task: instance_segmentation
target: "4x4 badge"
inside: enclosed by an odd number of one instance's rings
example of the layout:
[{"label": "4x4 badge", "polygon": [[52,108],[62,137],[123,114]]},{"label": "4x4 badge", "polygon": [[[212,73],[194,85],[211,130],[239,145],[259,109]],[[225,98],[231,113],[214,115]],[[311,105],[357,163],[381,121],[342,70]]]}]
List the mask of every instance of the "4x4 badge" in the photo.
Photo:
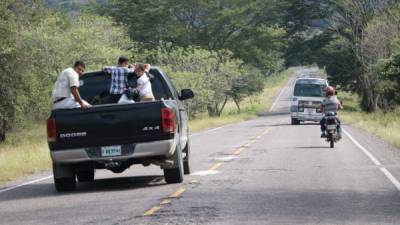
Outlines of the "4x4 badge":
[{"label": "4x4 badge", "polygon": [[155,127],[151,126],[146,126],[148,127],[145,127],[141,130],[144,131],[151,131],[160,130],[160,126],[153,126]]}]

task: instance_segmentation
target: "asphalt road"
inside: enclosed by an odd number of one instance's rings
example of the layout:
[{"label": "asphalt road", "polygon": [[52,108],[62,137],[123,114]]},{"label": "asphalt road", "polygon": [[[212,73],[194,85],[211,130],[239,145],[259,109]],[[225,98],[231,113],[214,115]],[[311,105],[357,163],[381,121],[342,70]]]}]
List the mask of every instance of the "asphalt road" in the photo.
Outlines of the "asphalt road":
[{"label": "asphalt road", "polygon": [[347,135],[331,150],[327,142],[319,138],[319,128],[316,124],[290,125],[289,109],[292,81],[277,95],[277,100],[271,109],[258,119],[225,126],[191,135],[192,164],[193,174],[185,177],[184,184],[165,185],[161,170],[154,166],[146,167],[134,166],[122,174],[115,174],[105,171],[97,171],[95,183],[79,184],[77,192],[63,194],[57,193],[54,189],[52,179],[47,177],[50,173],[35,175],[24,182],[34,180],[33,183],[0,189],[0,224],[195,224],[330,224],[354,224],[367,225],[400,224],[400,151],[371,135],[344,125]]}]

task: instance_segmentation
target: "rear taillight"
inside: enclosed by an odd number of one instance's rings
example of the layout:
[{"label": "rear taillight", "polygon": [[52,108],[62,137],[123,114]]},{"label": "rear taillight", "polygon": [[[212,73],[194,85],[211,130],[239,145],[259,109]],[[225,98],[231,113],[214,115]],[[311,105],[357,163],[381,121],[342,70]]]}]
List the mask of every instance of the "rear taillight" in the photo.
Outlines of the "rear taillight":
[{"label": "rear taillight", "polygon": [[56,123],[55,118],[49,118],[47,121],[47,132],[48,142],[52,142],[56,141],[57,137]]},{"label": "rear taillight", "polygon": [[174,133],[175,131],[174,113],[172,109],[168,108],[162,108],[161,110],[162,126],[163,132],[170,133]]}]

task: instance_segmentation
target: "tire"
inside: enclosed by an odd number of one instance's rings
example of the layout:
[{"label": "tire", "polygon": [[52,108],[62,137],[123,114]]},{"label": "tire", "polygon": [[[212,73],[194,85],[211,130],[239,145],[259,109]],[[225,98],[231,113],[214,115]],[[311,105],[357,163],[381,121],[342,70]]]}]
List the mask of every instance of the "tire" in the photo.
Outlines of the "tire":
[{"label": "tire", "polygon": [[94,181],[95,174],[95,170],[93,169],[86,171],[81,171],[77,173],[77,180],[80,182],[90,182]]},{"label": "tire", "polygon": [[334,148],[334,141],[332,137],[330,140],[330,148]]},{"label": "tire", "polygon": [[75,177],[64,177],[62,178],[54,178],[55,189],[59,192],[63,192],[72,191],[76,189],[76,181]]},{"label": "tire", "polygon": [[182,150],[186,155],[183,159],[183,164],[184,174],[187,175],[191,173],[190,166],[190,148],[189,141],[188,141],[184,149]]},{"label": "tire", "polygon": [[297,119],[293,118],[291,120],[291,124],[294,125],[299,125],[300,123],[301,122]]},{"label": "tire", "polygon": [[177,166],[179,167],[175,168],[164,169],[164,176],[166,183],[170,184],[175,183],[182,183],[184,179],[184,172],[182,154],[182,150],[179,144],[178,144],[176,148],[175,152],[173,156],[175,162],[177,162]]}]

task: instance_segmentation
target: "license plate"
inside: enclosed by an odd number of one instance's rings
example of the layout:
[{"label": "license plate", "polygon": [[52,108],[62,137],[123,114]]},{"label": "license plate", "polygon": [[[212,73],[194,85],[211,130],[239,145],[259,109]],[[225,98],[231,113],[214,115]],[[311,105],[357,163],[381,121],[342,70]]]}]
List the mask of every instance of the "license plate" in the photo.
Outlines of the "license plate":
[{"label": "license plate", "polygon": [[337,126],[335,125],[328,125],[327,128],[329,130],[336,130]]},{"label": "license plate", "polygon": [[121,146],[104,146],[106,147],[101,147],[101,153],[102,157],[119,156],[122,154]]},{"label": "license plate", "polygon": [[306,113],[311,114],[313,113],[313,109],[311,108],[306,108]]}]

